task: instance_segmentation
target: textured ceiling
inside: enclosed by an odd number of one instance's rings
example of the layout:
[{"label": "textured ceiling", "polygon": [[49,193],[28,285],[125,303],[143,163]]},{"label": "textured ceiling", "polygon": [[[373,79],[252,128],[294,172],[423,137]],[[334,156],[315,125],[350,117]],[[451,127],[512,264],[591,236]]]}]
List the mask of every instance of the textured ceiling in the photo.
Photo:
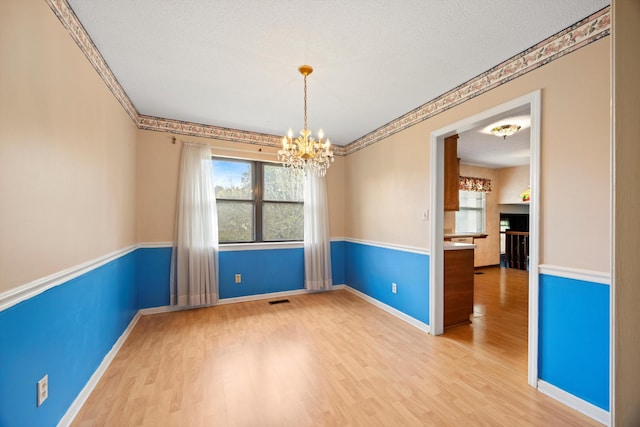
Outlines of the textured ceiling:
[{"label": "textured ceiling", "polygon": [[489,69],[608,5],[605,0],[496,0],[477,2],[458,0],[295,0],[163,0],[68,0],[71,6],[140,114],[281,136],[290,127],[296,132],[302,128],[303,80],[296,67],[307,62],[316,69],[309,79],[309,127],[315,131],[321,126],[334,143],[345,145]]},{"label": "textured ceiling", "polygon": [[[457,154],[462,163],[492,168],[526,165],[530,163],[530,106],[526,105],[482,121],[472,129],[459,133]],[[521,126],[520,130],[515,134],[505,138],[497,137],[490,132],[494,127],[506,124],[513,124]]]}]

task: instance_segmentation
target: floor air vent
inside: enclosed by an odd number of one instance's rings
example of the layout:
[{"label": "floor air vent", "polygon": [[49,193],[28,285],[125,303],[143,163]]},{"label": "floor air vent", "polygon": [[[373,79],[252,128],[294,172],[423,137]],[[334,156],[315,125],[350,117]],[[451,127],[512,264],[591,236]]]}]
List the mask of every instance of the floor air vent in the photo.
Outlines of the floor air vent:
[{"label": "floor air vent", "polygon": [[291,302],[287,299],[283,299],[279,300],[269,301],[269,304],[271,305],[287,303]]}]

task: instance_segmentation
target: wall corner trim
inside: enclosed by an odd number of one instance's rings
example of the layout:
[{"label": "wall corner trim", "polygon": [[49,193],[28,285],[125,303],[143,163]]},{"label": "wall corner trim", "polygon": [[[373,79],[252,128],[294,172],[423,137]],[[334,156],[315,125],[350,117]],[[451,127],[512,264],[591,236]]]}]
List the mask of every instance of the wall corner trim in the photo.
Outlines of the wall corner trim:
[{"label": "wall corner trim", "polygon": [[343,288],[349,292],[350,292],[362,299],[381,309],[403,321],[417,328],[426,333],[430,333],[430,326],[384,303],[361,292],[347,285],[344,285]]},{"label": "wall corner trim", "polygon": [[539,273],[542,274],[555,276],[563,278],[596,283],[606,285],[610,285],[611,281],[611,277],[610,273],[560,266],[547,264],[539,264]]},{"label": "wall corner trim", "polygon": [[85,403],[115,357],[136,325],[141,316],[139,312],[132,319],[127,327],[110,350],[105,356],[99,366],[94,372],[87,383],[83,388],[56,426],[60,427],[70,426],[75,418],[82,408]]},{"label": "wall corner trim", "polygon": [[133,245],[112,252],[94,259],[47,276],[28,283],[0,294],[0,311],[7,309],[21,302],[31,298],[56,286],[60,285],[123,256],[137,249],[138,245]]},{"label": "wall corner trim", "polygon": [[541,392],[557,400],[563,404],[570,407],[595,420],[607,426],[610,426],[610,413],[557,387],[542,380],[538,380],[537,388]]}]

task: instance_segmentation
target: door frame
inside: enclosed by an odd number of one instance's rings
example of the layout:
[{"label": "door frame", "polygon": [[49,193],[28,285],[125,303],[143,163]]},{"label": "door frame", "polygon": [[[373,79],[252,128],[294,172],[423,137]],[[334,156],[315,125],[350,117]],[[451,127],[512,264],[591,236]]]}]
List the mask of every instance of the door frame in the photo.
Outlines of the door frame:
[{"label": "door frame", "polygon": [[528,340],[528,384],[537,388],[538,372],[538,337],[539,277],[538,272],[540,248],[539,244],[540,206],[540,148],[541,126],[541,90],[537,90],[431,132],[430,137],[430,178],[431,188],[430,209],[432,217],[430,235],[430,301],[429,305],[430,333],[437,336],[443,333],[443,318],[444,312],[443,293],[443,270],[444,212],[443,208],[444,196],[444,138],[476,127],[481,121],[523,106],[528,105],[530,109],[531,124],[530,131],[530,178],[531,194],[529,223],[530,239],[529,269]]}]

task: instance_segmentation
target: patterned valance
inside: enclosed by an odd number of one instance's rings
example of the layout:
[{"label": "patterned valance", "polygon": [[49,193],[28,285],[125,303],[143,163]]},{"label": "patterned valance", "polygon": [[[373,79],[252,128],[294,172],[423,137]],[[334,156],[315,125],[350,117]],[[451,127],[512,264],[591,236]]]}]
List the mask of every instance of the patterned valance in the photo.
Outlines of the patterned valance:
[{"label": "patterned valance", "polygon": [[483,178],[469,177],[459,176],[459,190],[471,191],[480,192],[491,193],[491,180]]}]

